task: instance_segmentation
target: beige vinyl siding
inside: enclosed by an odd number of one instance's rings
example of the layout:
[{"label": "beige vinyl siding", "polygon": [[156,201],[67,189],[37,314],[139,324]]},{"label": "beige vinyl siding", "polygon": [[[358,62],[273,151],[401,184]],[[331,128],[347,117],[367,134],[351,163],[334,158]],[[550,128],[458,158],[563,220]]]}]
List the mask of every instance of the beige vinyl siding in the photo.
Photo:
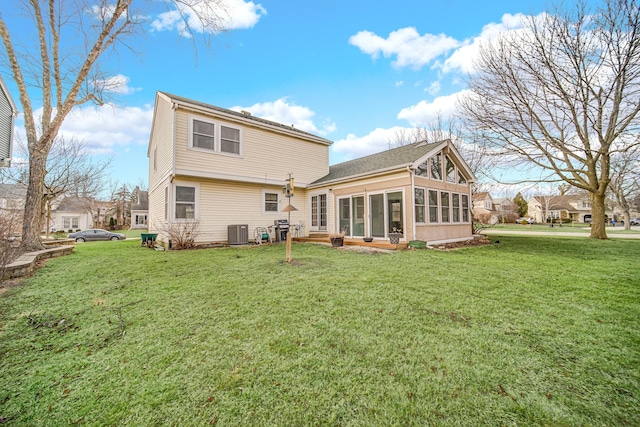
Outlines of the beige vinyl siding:
[{"label": "beige vinyl siding", "polygon": [[150,233],[159,233],[158,240],[166,242],[166,238],[162,233],[166,223],[165,218],[165,188],[171,185],[170,183],[169,176],[162,181],[155,184],[154,190],[149,192],[149,206],[148,229]]},{"label": "beige vinyl siding", "polygon": [[[312,182],[328,173],[328,146],[295,138],[266,129],[220,120],[212,116],[201,115],[183,110],[178,110],[176,118],[176,169],[189,170],[193,175],[212,173],[235,177],[256,179],[266,181],[283,181],[288,177],[288,173],[292,172],[297,184],[306,184]],[[237,156],[191,149],[189,147],[189,123],[190,117],[212,120],[223,125],[241,129],[241,156]]]},{"label": "beige vinyl siding", "polygon": [[[175,183],[182,185],[197,184],[199,189],[196,213],[199,224],[199,232],[196,242],[200,244],[218,242],[228,242],[228,226],[235,224],[247,224],[249,228],[249,238],[252,242],[256,227],[267,227],[271,225],[278,219],[287,219],[288,214],[280,212],[289,201],[282,196],[280,187],[215,180],[194,180],[183,177],[177,177]],[[292,199],[290,203],[300,210],[291,213],[291,224],[297,224],[302,220],[306,225],[307,209],[305,205],[306,193],[300,189]],[[263,213],[264,191],[279,193],[278,213]]]},{"label": "beige vinyl siding", "polygon": [[173,166],[173,128],[174,118],[171,102],[164,96],[158,95],[156,101],[156,109],[153,122],[152,137],[149,148],[149,182],[150,196],[156,185],[169,174],[170,174]]}]

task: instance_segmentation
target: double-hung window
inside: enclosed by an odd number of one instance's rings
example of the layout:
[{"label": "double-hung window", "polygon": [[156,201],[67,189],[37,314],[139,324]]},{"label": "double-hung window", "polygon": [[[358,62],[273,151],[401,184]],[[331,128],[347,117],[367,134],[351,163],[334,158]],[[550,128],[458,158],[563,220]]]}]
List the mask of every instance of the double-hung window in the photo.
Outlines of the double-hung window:
[{"label": "double-hung window", "polygon": [[264,211],[269,213],[274,212],[278,213],[278,193],[269,193],[265,192],[264,195]]},{"label": "double-hung window", "polygon": [[441,222],[445,223],[449,223],[450,221],[450,193],[448,192],[444,192],[444,191],[440,193],[441,203]]},{"label": "double-hung window", "polygon": [[465,222],[469,222],[469,197],[470,196],[462,194],[462,221]]},{"label": "double-hung window", "polygon": [[456,223],[460,222],[460,195],[455,193],[451,193],[452,201],[452,220],[455,224]]},{"label": "double-hung window", "polygon": [[175,219],[195,219],[196,192],[196,188],[191,186],[182,186],[176,185],[175,190]]},{"label": "double-hung window", "polygon": [[428,190],[429,213],[429,223],[438,223],[438,213],[439,209],[438,198],[438,192],[435,190]]},{"label": "double-hung window", "polygon": [[242,150],[242,134],[241,129],[233,126],[202,118],[190,117],[190,147],[196,149],[219,153],[235,155],[240,155]]},{"label": "double-hung window", "polygon": [[238,129],[225,126],[221,126],[221,144],[220,151],[226,153],[236,154],[240,154],[240,130]]},{"label": "double-hung window", "polygon": [[415,219],[417,223],[426,223],[425,202],[425,190],[422,188],[415,188],[414,193],[415,215]]},{"label": "double-hung window", "polygon": [[193,119],[192,124],[193,128],[192,135],[192,143],[193,147],[211,150],[215,150],[215,125],[216,124],[199,120]]}]

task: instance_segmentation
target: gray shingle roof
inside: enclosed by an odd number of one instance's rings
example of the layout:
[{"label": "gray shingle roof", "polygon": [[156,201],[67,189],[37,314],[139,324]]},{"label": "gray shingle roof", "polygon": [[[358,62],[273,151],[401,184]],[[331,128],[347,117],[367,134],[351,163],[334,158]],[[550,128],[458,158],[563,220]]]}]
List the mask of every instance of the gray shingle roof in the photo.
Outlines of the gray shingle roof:
[{"label": "gray shingle roof", "polygon": [[292,125],[287,125],[240,112],[235,111],[216,106],[195,100],[179,96],[165,92],[160,91],[158,92],[176,101],[199,106],[211,110],[234,116],[244,120],[252,121],[263,124],[279,128],[297,133],[308,138],[310,137],[314,139],[319,140],[328,145],[332,145],[333,141],[323,138],[308,132],[306,132],[296,128]]},{"label": "gray shingle roof", "polygon": [[445,141],[441,141],[432,143],[422,141],[392,149],[349,161],[330,166],[329,174],[315,181],[310,185],[314,185],[373,172],[396,168],[400,169],[409,165],[413,164],[416,160],[425,155]]},{"label": "gray shingle roof", "polygon": [[21,185],[15,184],[0,184],[0,198],[13,199],[23,199],[26,197],[27,189],[26,187]]}]

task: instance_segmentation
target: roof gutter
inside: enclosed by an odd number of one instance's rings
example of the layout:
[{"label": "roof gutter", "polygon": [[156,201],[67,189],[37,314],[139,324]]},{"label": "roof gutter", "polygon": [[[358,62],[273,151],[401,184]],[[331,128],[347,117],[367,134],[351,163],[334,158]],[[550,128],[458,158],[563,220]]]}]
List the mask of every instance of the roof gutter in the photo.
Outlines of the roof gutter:
[{"label": "roof gutter", "polygon": [[206,107],[172,99],[173,104],[177,107],[179,106],[190,111],[215,115],[234,122],[253,126],[266,128],[272,131],[292,136],[298,138],[302,138],[321,144],[329,146],[333,144],[333,142],[317,136],[305,132],[302,134],[293,130],[290,130],[285,127],[279,127],[247,118],[236,116],[216,109],[206,108]]},{"label": "roof gutter", "polygon": [[399,165],[394,166],[373,171],[365,172],[357,174],[326,181],[323,181],[316,184],[310,184],[308,188],[310,189],[324,187],[322,186],[329,185],[343,182],[347,182],[363,177],[370,177],[387,174],[391,172],[397,171],[401,171],[406,168],[410,168],[412,164],[411,163],[407,164]]}]

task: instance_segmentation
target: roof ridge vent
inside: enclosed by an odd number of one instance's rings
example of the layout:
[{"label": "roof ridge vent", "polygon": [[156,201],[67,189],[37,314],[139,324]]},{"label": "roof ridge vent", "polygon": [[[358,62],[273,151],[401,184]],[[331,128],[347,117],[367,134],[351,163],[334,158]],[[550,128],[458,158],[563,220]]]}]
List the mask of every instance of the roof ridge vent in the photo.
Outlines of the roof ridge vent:
[{"label": "roof ridge vent", "polygon": [[243,114],[243,115],[248,117],[252,116],[251,112],[250,112],[246,110],[241,110],[241,114]]}]

